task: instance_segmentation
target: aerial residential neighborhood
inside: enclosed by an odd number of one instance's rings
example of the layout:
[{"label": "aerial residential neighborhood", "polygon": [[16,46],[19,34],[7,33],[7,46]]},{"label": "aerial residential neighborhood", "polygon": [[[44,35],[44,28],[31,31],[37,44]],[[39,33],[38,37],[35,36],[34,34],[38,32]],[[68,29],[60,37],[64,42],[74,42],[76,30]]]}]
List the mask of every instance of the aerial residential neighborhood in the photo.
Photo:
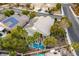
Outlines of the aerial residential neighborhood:
[{"label": "aerial residential neighborhood", "polygon": [[0,56],[79,56],[79,4],[77,3],[70,3],[72,4],[66,3],[68,4],[62,3],[0,3]]}]

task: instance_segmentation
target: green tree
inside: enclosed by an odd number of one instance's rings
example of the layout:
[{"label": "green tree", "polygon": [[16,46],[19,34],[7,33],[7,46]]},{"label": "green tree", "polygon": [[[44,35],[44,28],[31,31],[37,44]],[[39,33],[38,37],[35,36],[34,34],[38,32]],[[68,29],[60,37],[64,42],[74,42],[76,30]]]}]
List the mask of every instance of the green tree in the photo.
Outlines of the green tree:
[{"label": "green tree", "polygon": [[68,28],[72,26],[72,24],[66,16],[65,16],[61,18],[60,26],[62,26],[64,28]]},{"label": "green tree", "polygon": [[33,37],[35,38],[33,39],[38,39],[40,37],[40,33],[39,32],[35,32]]},{"label": "green tree", "polygon": [[5,10],[3,13],[4,15],[9,17],[10,16],[14,14],[15,12],[13,10],[7,9],[9,10]]},{"label": "green tree", "polygon": [[37,14],[35,11],[31,12],[29,15],[30,19],[34,18]]},{"label": "green tree", "polygon": [[13,55],[14,55],[14,51],[21,53],[25,53],[30,49],[29,46],[30,45],[36,41],[36,39],[41,35],[37,32],[35,32],[34,36],[28,36],[28,34],[26,30],[19,26],[18,26],[11,30],[11,33],[9,33],[5,36],[7,37],[2,38],[2,40],[0,40],[1,45],[0,45],[2,49],[7,50]]},{"label": "green tree", "polygon": [[12,56],[16,56],[16,51],[9,51],[9,55]]},{"label": "green tree", "polygon": [[8,11],[11,13],[12,16],[15,12],[12,10]]},{"label": "green tree", "polygon": [[48,7],[48,13],[52,13],[52,9],[49,9]]},{"label": "green tree", "polygon": [[36,39],[32,36],[28,36],[27,41],[28,39],[28,44],[30,45],[35,42]]},{"label": "green tree", "polygon": [[59,11],[61,8],[61,4],[59,3],[57,3],[56,6]]},{"label": "green tree", "polygon": [[26,42],[28,42],[27,37],[28,37],[28,33],[23,29],[21,27],[17,26],[16,28],[12,29],[11,33],[7,34],[7,35],[4,39],[3,37],[2,43],[3,44],[1,44],[3,49],[11,51],[17,51],[22,53],[26,52],[29,48],[28,45],[30,45]]},{"label": "green tree", "polygon": [[51,37],[47,37],[46,40],[45,38],[43,44],[46,46],[52,47],[56,46],[57,42],[57,39],[55,37],[49,36]]},{"label": "green tree", "polygon": [[27,15],[30,13],[28,10],[22,10],[22,14]]},{"label": "green tree", "polygon": [[55,25],[52,25],[50,30],[51,34],[52,35],[58,39],[64,39],[66,37],[66,33],[64,29],[61,27],[60,26],[58,22],[57,22],[55,23],[53,24]]},{"label": "green tree", "polygon": [[0,38],[0,50],[2,46],[1,47],[2,42],[2,38]]},{"label": "green tree", "polygon": [[79,42],[74,42],[71,44],[73,48],[77,51],[79,51]]},{"label": "green tree", "polygon": [[52,7],[50,10],[48,7],[48,11],[49,13],[53,13],[61,9],[61,5],[62,4],[58,3],[57,2],[56,7]]},{"label": "green tree", "polygon": [[51,9],[54,13],[54,11],[58,11],[57,7],[54,7]]},{"label": "green tree", "polygon": [[51,14],[57,11],[58,11],[57,7],[53,7],[50,9],[48,9],[48,12]]}]

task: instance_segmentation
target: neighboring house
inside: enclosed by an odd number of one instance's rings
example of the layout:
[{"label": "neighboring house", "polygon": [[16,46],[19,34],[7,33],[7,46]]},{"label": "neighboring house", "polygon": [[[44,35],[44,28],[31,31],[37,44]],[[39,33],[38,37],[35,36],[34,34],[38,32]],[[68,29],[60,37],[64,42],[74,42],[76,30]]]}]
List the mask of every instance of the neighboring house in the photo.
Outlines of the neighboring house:
[{"label": "neighboring house", "polygon": [[38,18],[36,22],[35,22],[33,26],[27,29],[26,27],[26,29],[30,35],[34,34],[32,33],[36,31],[37,32],[39,32],[45,36],[51,35],[50,34],[50,29],[54,22],[54,18],[53,20],[50,16],[43,17],[45,16],[42,16],[38,17]]},{"label": "neighboring house", "polygon": [[48,10],[48,8],[51,9],[51,8],[56,6],[56,4],[49,3],[45,4],[47,3],[33,3],[32,2],[31,7],[34,7],[34,11],[37,11],[41,9],[42,12],[44,12]]},{"label": "neighboring house", "polygon": [[12,16],[7,18],[1,21],[1,23],[3,23],[8,29],[12,29],[17,26],[21,26],[21,27],[25,25],[29,20],[29,17],[24,15],[21,16],[15,15]]},{"label": "neighboring house", "polygon": [[7,18],[2,20],[0,23],[0,37],[5,37],[7,33],[7,31],[8,31],[16,27],[16,26],[20,26],[23,27],[28,21],[29,23],[29,17],[25,15],[20,16],[16,15],[12,15],[14,16],[8,17]]}]

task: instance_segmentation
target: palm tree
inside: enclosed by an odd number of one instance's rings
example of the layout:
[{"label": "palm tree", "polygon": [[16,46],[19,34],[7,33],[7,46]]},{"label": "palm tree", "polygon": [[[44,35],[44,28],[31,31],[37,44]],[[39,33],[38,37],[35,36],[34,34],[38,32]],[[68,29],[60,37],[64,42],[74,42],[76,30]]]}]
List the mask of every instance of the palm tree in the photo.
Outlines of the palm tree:
[{"label": "palm tree", "polygon": [[32,36],[28,36],[27,40],[29,41],[27,41],[29,45],[30,45],[36,41],[36,39]]},{"label": "palm tree", "polygon": [[42,37],[41,35],[43,35],[38,32],[35,32],[33,36],[35,40],[36,41],[41,42],[43,38]]},{"label": "palm tree", "polygon": [[40,37],[40,33],[39,32],[35,32],[34,35],[35,40],[36,39]]},{"label": "palm tree", "polygon": [[34,18],[37,14],[35,11],[31,12],[29,15],[30,19]]}]

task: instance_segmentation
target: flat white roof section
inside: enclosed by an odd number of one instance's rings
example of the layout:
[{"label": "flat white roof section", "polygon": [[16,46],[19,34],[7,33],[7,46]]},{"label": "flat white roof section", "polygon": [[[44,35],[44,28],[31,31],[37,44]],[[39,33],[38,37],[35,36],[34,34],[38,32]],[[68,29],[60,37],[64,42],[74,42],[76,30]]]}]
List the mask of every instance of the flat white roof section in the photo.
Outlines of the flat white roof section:
[{"label": "flat white roof section", "polygon": [[37,21],[36,23],[35,21],[33,28],[35,28],[37,32],[39,32],[43,34],[45,36],[51,35],[50,34],[50,29],[54,22],[54,18],[53,20],[50,16],[44,17],[45,16],[40,16]]}]

